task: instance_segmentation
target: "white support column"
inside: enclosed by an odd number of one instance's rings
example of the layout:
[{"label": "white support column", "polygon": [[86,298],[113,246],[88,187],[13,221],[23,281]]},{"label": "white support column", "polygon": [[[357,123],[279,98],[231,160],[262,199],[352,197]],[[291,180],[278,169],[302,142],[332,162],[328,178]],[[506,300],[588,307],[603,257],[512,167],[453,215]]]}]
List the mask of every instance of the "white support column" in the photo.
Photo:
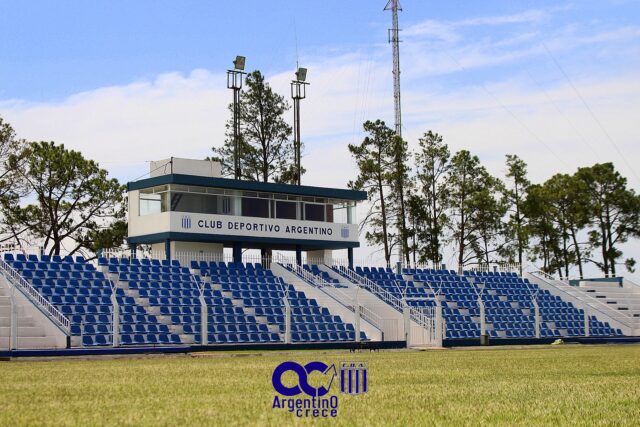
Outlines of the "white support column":
[{"label": "white support column", "polygon": [[285,335],[284,340],[287,345],[292,343],[291,335],[292,337],[291,330],[291,321],[292,313],[291,306],[288,300],[288,295],[287,297],[286,293],[283,301],[285,306]]},{"label": "white support column", "polygon": [[354,296],[354,309],[355,319],[354,323],[355,335],[355,342],[360,342],[360,308],[358,298],[358,292],[359,288],[356,288]]},{"label": "white support column", "polygon": [[435,310],[435,340],[437,346],[442,347],[443,338],[444,338],[446,330],[445,328],[446,326],[443,320],[443,314],[441,302],[438,297],[436,301],[437,304]]},{"label": "white support column", "polygon": [[9,350],[16,350],[18,347],[18,320],[17,309],[15,301],[15,286],[9,284],[10,290],[10,337]]},{"label": "white support column", "polygon": [[532,298],[532,302],[534,309],[534,319],[535,337],[539,339],[541,336],[541,319],[539,307],[536,298]]},{"label": "white support column", "polygon": [[113,338],[112,343],[114,348],[120,346],[120,315],[119,304],[117,300],[117,287],[114,287],[112,291],[111,300],[113,306],[112,323],[113,331],[112,329]]},{"label": "white support column", "polygon": [[480,333],[481,337],[486,335],[486,326],[485,307],[481,296],[480,295],[477,301],[479,306],[480,314]]},{"label": "white support column", "polygon": [[587,309],[587,305],[585,303],[584,312],[584,324],[585,336],[588,337],[590,336],[590,330],[589,313]]},{"label": "white support column", "polygon": [[410,313],[410,309],[406,304],[403,308],[404,329],[405,331],[405,338],[407,349],[410,345],[411,339],[411,328]]},{"label": "white support column", "polygon": [[202,288],[201,293],[199,298],[201,306],[201,331],[200,329],[201,337],[201,345],[208,345],[208,309],[205,298],[204,293]]}]

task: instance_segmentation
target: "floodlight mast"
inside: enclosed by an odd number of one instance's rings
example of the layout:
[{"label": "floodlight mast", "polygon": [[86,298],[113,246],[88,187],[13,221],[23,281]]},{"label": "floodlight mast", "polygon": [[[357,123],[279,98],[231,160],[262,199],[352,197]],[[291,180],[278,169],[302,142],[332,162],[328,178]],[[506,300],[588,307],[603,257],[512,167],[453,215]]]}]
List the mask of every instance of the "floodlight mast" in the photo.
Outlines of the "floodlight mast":
[{"label": "floodlight mast", "polygon": [[300,125],[300,100],[306,98],[306,85],[310,84],[306,82],[307,68],[298,68],[295,74],[295,79],[291,83],[291,95],[293,100],[294,120],[294,127],[293,131],[294,135],[294,163],[295,173],[294,180],[297,185],[301,185],[301,148]]},{"label": "floodlight mast", "polygon": [[392,43],[393,65],[394,89],[395,132],[397,136],[402,136],[401,103],[400,80],[400,64],[399,45],[400,41],[398,23],[398,11],[403,11],[399,1],[400,0],[389,0],[384,10],[392,10],[392,28],[388,30],[388,40],[391,45]]},{"label": "floodlight mast", "polygon": [[240,93],[242,86],[244,71],[246,58],[243,56],[237,56],[233,62],[234,66],[234,70],[227,70],[227,88],[233,90],[233,130],[234,152],[234,179],[241,179],[240,154],[240,124],[239,115]]}]

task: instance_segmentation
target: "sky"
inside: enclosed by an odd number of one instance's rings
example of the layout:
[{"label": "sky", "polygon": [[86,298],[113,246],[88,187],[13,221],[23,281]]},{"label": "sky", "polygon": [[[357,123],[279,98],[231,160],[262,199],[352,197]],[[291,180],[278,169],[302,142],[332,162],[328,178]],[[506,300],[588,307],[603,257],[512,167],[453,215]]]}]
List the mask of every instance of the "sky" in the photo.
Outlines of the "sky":
[{"label": "sky", "polygon": [[[393,128],[392,50],[386,39],[392,13],[383,10],[386,0],[336,0],[215,2],[197,1],[0,1],[0,114],[24,139],[56,141],[97,161],[123,182],[145,175],[149,161],[169,157],[203,158],[223,142],[231,93],[227,90],[225,73],[236,55],[246,55],[248,70],[260,69],[277,91],[287,96],[296,63],[309,69],[309,89],[301,108],[302,138],[306,145],[303,162],[308,171],[303,184],[342,187],[357,174],[346,144],[360,142],[364,120],[383,119]],[[538,183],[557,173],[573,173],[577,168],[611,160],[636,191],[640,190],[640,78],[640,0],[527,1],[463,1],[403,0],[400,14],[403,135],[413,149],[427,129],[440,133],[453,152],[465,148],[476,154],[493,174],[503,177],[505,154],[517,154],[529,164],[530,178]],[[640,243],[626,244],[625,255],[640,258]],[[366,244],[355,257],[378,257]]]}]

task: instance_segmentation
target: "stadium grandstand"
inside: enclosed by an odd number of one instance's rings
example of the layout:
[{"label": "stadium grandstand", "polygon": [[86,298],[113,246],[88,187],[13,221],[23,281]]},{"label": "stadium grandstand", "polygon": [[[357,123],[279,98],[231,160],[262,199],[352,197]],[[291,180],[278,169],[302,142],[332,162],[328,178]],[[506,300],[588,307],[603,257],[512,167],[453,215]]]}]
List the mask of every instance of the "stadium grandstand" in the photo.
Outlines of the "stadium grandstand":
[{"label": "stadium grandstand", "polygon": [[[640,287],[629,282],[560,281],[532,268],[521,272],[520,266],[502,264],[478,266],[473,269],[422,268],[401,265],[380,267],[354,262],[353,250],[359,246],[355,207],[367,197],[364,191],[254,182],[222,178],[217,162],[173,158],[151,163],[149,178],[128,183],[128,249],[102,252],[90,262],[79,256],[47,256],[36,250],[5,250],[0,263],[0,351],[54,351],[65,355],[80,351],[189,351],[193,349],[264,348],[374,348],[546,343],[558,339],[609,343],[640,335]],[[334,257],[334,251],[346,251],[346,259]]]}]

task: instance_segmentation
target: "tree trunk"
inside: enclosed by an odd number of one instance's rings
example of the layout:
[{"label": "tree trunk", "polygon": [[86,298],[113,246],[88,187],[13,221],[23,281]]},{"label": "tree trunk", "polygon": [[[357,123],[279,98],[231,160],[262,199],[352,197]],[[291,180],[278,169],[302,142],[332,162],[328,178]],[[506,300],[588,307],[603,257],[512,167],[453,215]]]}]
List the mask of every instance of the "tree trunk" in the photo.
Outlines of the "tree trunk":
[{"label": "tree trunk", "polygon": [[583,276],[583,269],[582,262],[581,253],[577,239],[576,231],[572,226],[570,229],[573,243],[576,249],[577,264],[579,269],[579,275],[582,280]]}]

